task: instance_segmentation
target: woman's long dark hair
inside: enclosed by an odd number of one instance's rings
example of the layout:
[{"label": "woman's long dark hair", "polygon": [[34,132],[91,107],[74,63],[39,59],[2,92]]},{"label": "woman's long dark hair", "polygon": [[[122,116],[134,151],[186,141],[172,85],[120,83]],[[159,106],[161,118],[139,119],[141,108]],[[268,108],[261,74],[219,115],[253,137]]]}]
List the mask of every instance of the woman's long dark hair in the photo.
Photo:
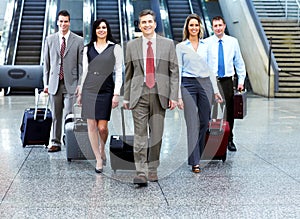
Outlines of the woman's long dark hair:
[{"label": "woman's long dark hair", "polygon": [[98,26],[99,26],[101,22],[104,22],[106,24],[107,28],[107,33],[106,42],[109,41],[114,42],[112,43],[117,43],[113,36],[112,35],[111,29],[109,24],[107,20],[103,18],[100,18],[98,19],[93,22],[92,35],[91,39],[87,46],[89,46],[93,45],[93,44],[97,39],[96,30]]}]

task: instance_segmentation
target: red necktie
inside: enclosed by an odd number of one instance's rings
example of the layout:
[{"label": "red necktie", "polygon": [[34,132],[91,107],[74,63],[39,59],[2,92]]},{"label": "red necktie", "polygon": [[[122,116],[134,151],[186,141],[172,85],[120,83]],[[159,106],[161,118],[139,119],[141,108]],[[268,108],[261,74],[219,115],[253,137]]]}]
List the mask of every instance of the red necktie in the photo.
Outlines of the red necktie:
[{"label": "red necktie", "polygon": [[154,63],[154,55],[153,50],[151,46],[152,42],[150,41],[148,41],[147,55],[146,60],[146,86],[149,88],[153,88],[155,84],[155,78],[154,74],[155,70]]},{"label": "red necktie", "polygon": [[62,80],[64,76],[63,67],[63,59],[66,46],[65,37],[62,37],[62,42],[60,51],[61,61],[59,76],[59,79]]}]

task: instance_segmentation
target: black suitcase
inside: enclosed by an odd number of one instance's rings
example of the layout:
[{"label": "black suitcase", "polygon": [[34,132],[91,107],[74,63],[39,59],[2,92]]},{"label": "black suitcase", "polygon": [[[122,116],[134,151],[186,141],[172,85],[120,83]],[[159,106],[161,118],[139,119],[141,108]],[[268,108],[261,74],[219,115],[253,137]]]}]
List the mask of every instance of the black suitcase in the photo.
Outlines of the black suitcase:
[{"label": "black suitcase", "polygon": [[25,109],[20,129],[21,133],[21,139],[23,147],[27,145],[44,145],[48,146],[49,145],[50,133],[52,122],[52,116],[51,112],[48,108],[49,100],[49,95],[47,98],[46,108],[38,108],[38,105],[40,93],[38,89],[36,89],[35,92],[35,108],[31,108]]},{"label": "black suitcase", "polygon": [[76,110],[74,110],[74,114],[68,114],[65,120],[64,130],[65,134],[64,136],[64,140],[66,148],[66,156],[69,163],[72,159],[77,160],[94,160],[95,158],[89,139],[88,135],[87,124],[86,120],[81,119],[80,113],[76,112]]},{"label": "black suitcase", "polygon": [[125,130],[125,126],[124,111],[123,107],[121,107],[121,111],[122,129],[123,135],[111,135],[109,149],[110,147],[110,156],[111,168],[115,173],[117,169],[122,170],[136,170],[134,161],[133,148],[134,136],[132,135],[126,135]]}]

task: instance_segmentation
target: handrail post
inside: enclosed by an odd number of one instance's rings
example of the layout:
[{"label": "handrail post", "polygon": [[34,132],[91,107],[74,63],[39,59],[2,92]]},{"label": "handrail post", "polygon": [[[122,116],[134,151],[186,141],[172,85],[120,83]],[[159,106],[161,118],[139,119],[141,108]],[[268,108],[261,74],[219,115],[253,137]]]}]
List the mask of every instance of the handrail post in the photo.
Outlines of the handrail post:
[{"label": "handrail post", "polygon": [[271,69],[271,62],[272,46],[272,37],[270,37],[269,40],[269,46],[268,61],[268,100],[270,97],[270,86],[271,88],[270,84],[270,80],[271,74],[270,75]]}]

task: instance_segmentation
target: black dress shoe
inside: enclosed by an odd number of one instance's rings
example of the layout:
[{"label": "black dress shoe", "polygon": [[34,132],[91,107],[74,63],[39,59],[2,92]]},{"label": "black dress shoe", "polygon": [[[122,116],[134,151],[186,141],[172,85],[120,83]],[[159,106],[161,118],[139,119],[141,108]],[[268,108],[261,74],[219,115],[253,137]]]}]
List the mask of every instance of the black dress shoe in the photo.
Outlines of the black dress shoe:
[{"label": "black dress shoe", "polygon": [[139,176],[135,176],[133,182],[134,184],[142,187],[146,187],[148,185],[147,178],[143,175],[137,175]]},{"label": "black dress shoe", "polygon": [[51,146],[48,150],[48,152],[53,153],[51,152],[56,152],[61,151],[61,147],[59,146]]},{"label": "black dress shoe", "polygon": [[231,140],[229,143],[228,141],[228,150],[231,151],[237,151],[237,149],[235,145]]},{"label": "black dress shoe", "polygon": [[103,169],[101,168],[99,169],[95,168],[95,172],[98,173],[102,173],[103,171]]}]

